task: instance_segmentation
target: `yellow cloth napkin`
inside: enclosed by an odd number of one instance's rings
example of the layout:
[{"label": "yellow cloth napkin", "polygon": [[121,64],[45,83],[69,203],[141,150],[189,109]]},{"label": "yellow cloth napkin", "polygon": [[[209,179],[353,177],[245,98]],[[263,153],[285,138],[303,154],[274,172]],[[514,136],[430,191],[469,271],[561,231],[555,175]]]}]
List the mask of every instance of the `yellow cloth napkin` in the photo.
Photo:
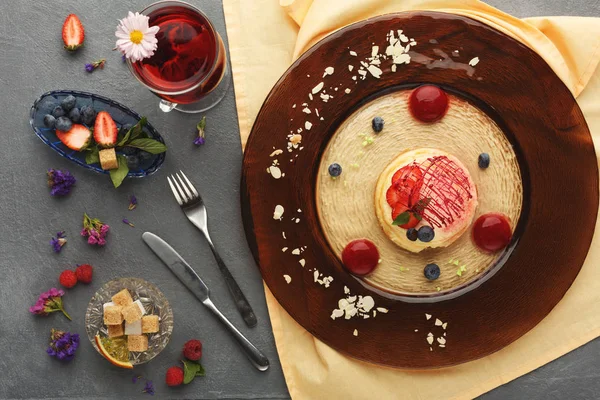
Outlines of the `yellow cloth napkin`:
[{"label": "yellow cloth napkin", "polygon": [[[475,18],[519,40],[540,54],[575,95],[588,123],[596,145],[600,143],[600,35],[600,19],[573,17],[538,17],[519,20],[477,0],[278,0],[224,0],[224,6],[242,142],[244,146],[257,112],[272,86],[296,57],[321,38],[347,24],[385,13],[413,10],[433,10],[455,13]],[[544,321],[526,335],[501,351],[482,359],[454,367],[429,371],[405,371],[379,367],[344,356],[310,335],[285,312],[266,288],[267,302],[279,355],[290,394],[294,399],[459,399],[475,397],[537,368],[576,348],[600,335],[600,313],[588,304],[598,304],[600,297],[600,228],[597,223],[595,236],[586,261],[578,277],[564,298]]]}]

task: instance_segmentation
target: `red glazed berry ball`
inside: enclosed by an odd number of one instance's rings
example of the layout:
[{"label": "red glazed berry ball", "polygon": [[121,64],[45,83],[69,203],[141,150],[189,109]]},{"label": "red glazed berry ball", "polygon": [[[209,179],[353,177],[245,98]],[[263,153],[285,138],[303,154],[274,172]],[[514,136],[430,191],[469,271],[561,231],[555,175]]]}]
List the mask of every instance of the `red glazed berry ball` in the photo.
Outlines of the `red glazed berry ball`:
[{"label": "red glazed berry ball", "polygon": [[374,243],[366,239],[358,239],[350,242],[344,249],[342,253],[342,261],[346,269],[352,274],[361,276],[371,273],[379,263],[379,253],[377,248]]},{"label": "red glazed berry ball", "polygon": [[424,85],[415,89],[411,94],[409,100],[409,108],[414,118],[420,121],[430,123],[440,120],[446,113],[448,106],[448,97],[444,90],[434,85]]}]

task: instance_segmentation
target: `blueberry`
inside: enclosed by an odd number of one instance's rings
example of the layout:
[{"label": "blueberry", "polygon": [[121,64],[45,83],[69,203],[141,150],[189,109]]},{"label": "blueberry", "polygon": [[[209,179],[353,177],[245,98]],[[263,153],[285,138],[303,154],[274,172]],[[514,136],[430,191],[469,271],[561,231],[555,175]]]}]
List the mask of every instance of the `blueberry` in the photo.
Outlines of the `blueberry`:
[{"label": "blueberry", "polygon": [[140,164],[140,159],[138,156],[134,155],[128,155],[130,156],[126,156],[127,160],[127,165],[130,170],[134,170],[139,168]]},{"label": "blueberry", "polygon": [[490,164],[490,157],[488,153],[481,153],[478,158],[478,164],[479,168],[484,169],[488,168]]},{"label": "blueberry", "polygon": [[74,96],[70,95],[69,95],[61,101],[61,107],[62,107],[64,111],[69,111],[73,109],[75,107],[76,103],[76,99]]},{"label": "blueberry", "polygon": [[43,119],[43,122],[46,127],[50,128],[54,128],[55,126],[56,119],[51,115],[50,114],[46,114]]},{"label": "blueberry", "polygon": [[78,123],[81,121],[81,117],[80,110],[77,108],[73,108],[69,113],[69,120],[70,118],[73,123]]},{"label": "blueberry", "polygon": [[83,123],[89,126],[93,125],[94,121],[95,121],[96,113],[94,109],[90,106],[88,105],[84,105],[86,106],[81,107],[80,112],[82,120]]},{"label": "blueberry", "polygon": [[439,278],[441,272],[439,267],[438,265],[434,263],[430,263],[425,266],[424,271],[424,276],[429,280],[435,280]]},{"label": "blueberry", "polygon": [[328,171],[331,177],[337,177],[341,175],[342,171],[342,167],[337,163],[333,163],[328,167]]},{"label": "blueberry", "polygon": [[137,154],[141,151],[139,149],[132,147],[130,147],[126,146],[128,147],[123,147],[121,150],[123,154],[127,156],[134,155],[139,155]]},{"label": "blueberry", "polygon": [[407,238],[411,241],[416,241],[418,238],[418,233],[416,229],[414,228],[409,228],[406,233]]},{"label": "blueberry", "polygon": [[65,114],[65,112],[61,106],[56,106],[53,110],[51,114],[54,118],[58,118],[64,116]]},{"label": "blueberry", "polygon": [[46,97],[38,106],[38,111],[46,113],[51,113],[52,111],[57,105],[53,98],[49,97]]},{"label": "blueberry", "polygon": [[381,132],[383,130],[384,126],[384,119],[378,116],[376,117],[374,117],[372,121],[372,129],[377,133]]},{"label": "blueberry", "polygon": [[429,242],[434,239],[435,233],[432,227],[428,226],[423,226],[421,227],[420,227],[417,233],[418,235],[418,239],[423,242]]},{"label": "blueberry", "polygon": [[69,118],[62,116],[57,119],[55,125],[56,129],[62,131],[66,132],[70,131],[70,130],[72,126],[72,122]]},{"label": "blueberry", "polygon": [[142,162],[143,161],[149,160],[154,157],[154,155],[148,152],[144,151],[140,151],[138,155],[138,156]]}]

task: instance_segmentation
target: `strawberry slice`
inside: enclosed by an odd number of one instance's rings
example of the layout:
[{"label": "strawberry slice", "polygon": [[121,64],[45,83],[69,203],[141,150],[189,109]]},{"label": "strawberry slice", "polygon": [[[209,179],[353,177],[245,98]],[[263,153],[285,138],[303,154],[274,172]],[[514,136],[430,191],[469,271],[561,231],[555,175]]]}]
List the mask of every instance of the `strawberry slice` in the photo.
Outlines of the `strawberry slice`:
[{"label": "strawberry slice", "polygon": [[73,14],[69,14],[66,18],[63,25],[62,31],[62,35],[63,41],[65,45],[64,48],[70,51],[74,51],[83,45],[85,34],[84,28],[82,24],[77,15]]},{"label": "strawberry slice", "polygon": [[73,150],[80,151],[84,149],[89,145],[91,141],[92,133],[88,128],[83,125],[79,124],[73,124],[70,130],[65,132],[65,131],[56,130],[56,134],[59,140],[69,148]]},{"label": "strawberry slice", "polygon": [[[392,185],[399,193],[399,199],[402,205],[413,206],[418,201],[421,188],[423,184],[423,173],[420,167],[416,165],[408,165],[398,170],[392,177]],[[392,207],[396,204],[390,204]]]},{"label": "strawberry slice", "polygon": [[410,214],[408,222],[404,224],[400,225],[398,225],[400,228],[407,229],[415,227],[419,222],[419,220],[415,215],[414,213],[410,211],[407,207],[403,206],[400,203],[393,208],[392,215],[392,219],[394,220],[401,214],[405,212],[410,212]]},{"label": "strawberry slice", "polygon": [[393,208],[398,205],[408,208],[409,204],[409,192],[397,189],[394,185],[391,185],[386,192],[386,199],[388,204]]},{"label": "strawberry slice", "polygon": [[116,145],[118,132],[117,127],[114,121],[108,112],[104,111],[100,111],[96,117],[93,136],[97,144],[103,147],[113,147]]}]

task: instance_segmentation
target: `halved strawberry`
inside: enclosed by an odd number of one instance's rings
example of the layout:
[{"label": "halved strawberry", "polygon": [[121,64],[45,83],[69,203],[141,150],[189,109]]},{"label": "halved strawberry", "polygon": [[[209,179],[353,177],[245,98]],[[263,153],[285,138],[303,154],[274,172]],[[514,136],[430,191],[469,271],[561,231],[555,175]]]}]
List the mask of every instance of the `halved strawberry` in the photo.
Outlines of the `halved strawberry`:
[{"label": "halved strawberry", "polygon": [[64,131],[56,130],[56,134],[60,141],[64,144],[69,148],[73,150],[80,151],[84,149],[88,146],[91,141],[92,132],[88,128],[83,125],[79,124],[73,124],[71,129],[66,132]]},{"label": "halved strawberry", "polygon": [[419,222],[420,221],[415,215],[415,214],[406,207],[399,204],[394,207],[393,206],[392,215],[392,219],[394,220],[401,214],[405,212],[409,212],[410,213],[408,222],[404,224],[400,225],[398,225],[400,228],[407,229],[415,227]]},{"label": "halved strawberry", "polygon": [[65,45],[65,49],[72,51],[76,50],[83,45],[85,34],[84,28],[82,24],[77,15],[73,14],[69,14],[66,18],[63,25],[62,31],[62,35],[63,41]]},{"label": "halved strawberry", "polygon": [[104,111],[100,111],[96,117],[93,136],[96,143],[102,147],[113,147],[116,145],[118,132],[117,127],[114,121],[108,112]]}]

